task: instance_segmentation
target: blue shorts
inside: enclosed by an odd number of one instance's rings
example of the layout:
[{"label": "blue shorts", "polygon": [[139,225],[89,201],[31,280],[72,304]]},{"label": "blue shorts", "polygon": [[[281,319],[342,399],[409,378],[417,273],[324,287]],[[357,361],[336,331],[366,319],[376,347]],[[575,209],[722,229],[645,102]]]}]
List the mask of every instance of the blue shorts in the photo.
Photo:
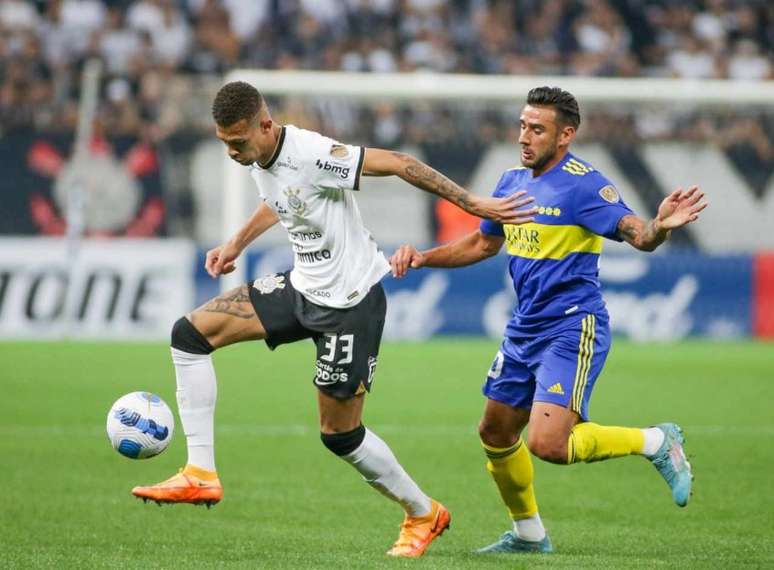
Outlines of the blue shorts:
[{"label": "blue shorts", "polygon": [[482,390],[486,397],[515,407],[529,409],[534,401],[550,403],[569,408],[578,413],[584,421],[588,419],[588,404],[594,384],[604,365],[611,343],[608,317],[604,313],[583,315],[575,325],[545,337],[522,339],[505,338],[495,358]]}]

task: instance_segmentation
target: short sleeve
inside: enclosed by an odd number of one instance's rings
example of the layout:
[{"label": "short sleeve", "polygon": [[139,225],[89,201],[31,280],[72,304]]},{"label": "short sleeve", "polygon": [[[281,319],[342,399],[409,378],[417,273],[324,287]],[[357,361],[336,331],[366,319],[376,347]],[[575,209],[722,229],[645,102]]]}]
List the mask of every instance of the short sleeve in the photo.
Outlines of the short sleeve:
[{"label": "short sleeve", "polygon": [[343,144],[326,137],[321,136],[313,147],[313,155],[309,157],[311,161],[310,170],[314,184],[323,187],[334,187],[342,189],[359,190],[360,179],[365,153],[364,147]]},{"label": "short sleeve", "polygon": [[[505,235],[502,224],[486,219],[482,219],[479,225],[479,229],[483,234],[502,237]],[[505,187],[505,183],[508,173],[508,171],[501,176],[492,194],[493,197],[502,197]]]},{"label": "short sleeve", "polygon": [[583,181],[575,198],[575,217],[578,224],[598,235],[617,241],[622,241],[618,234],[618,224],[622,217],[633,214],[632,210],[626,205],[617,189],[609,180],[597,173],[589,174],[587,179]]}]

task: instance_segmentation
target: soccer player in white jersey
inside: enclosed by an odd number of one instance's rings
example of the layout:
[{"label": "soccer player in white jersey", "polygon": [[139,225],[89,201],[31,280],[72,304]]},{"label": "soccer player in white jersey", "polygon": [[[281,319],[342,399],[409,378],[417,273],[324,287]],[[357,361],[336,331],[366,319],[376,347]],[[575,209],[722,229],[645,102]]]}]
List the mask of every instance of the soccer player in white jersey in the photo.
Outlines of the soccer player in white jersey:
[{"label": "soccer player in white jersey", "polygon": [[385,294],[379,282],[391,267],[363,224],[352,192],[360,189],[360,177],[397,175],[418,188],[449,200],[470,213],[499,223],[518,224],[530,221],[536,210],[524,208],[531,201],[520,193],[505,199],[474,196],[412,156],[396,152],[345,145],[312,131],[275,123],[261,94],[249,84],[234,81],[221,87],[212,105],[217,137],[226,144],[230,158],[249,168],[263,201],[242,228],[226,243],[207,252],[206,269],[213,278],[231,272],[245,247],[277,222],[285,228],[296,256],[292,271],[266,276],[216,297],[175,323],[171,336],[172,356],[176,373],[178,410],[187,441],[188,461],[180,473],[156,485],[133,488],[132,493],[139,498],[165,503],[215,504],[224,494],[215,466],[213,433],[216,381],[211,355],[215,349],[246,340],[264,340],[270,348],[310,337],[317,346],[315,385],[317,389],[322,444],[356,469],[371,486],[400,505],[406,511],[399,537],[387,554],[405,557],[421,557],[431,542],[449,526],[450,514],[441,504],[427,496],[405,471],[385,442],[361,424],[363,405],[373,379],[386,311]]}]

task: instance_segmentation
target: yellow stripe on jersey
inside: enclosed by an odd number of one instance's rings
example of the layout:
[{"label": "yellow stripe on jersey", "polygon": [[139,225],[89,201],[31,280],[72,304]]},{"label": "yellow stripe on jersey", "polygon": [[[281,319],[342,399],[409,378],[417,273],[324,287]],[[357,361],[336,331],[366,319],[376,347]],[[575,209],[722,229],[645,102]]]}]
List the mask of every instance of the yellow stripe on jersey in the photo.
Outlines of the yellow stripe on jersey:
[{"label": "yellow stripe on jersey", "polygon": [[511,171],[524,170],[527,168],[523,166],[516,166],[505,170],[507,171]]},{"label": "yellow stripe on jersey", "polygon": [[584,375],[583,383],[581,387],[578,403],[578,410],[580,414],[583,396],[586,389],[594,352],[595,335],[596,325],[596,315],[590,315],[590,323],[589,325],[591,334],[588,343],[588,351],[589,353],[587,361],[587,366]]},{"label": "yellow stripe on jersey", "polygon": [[594,170],[592,167],[585,165],[579,161],[574,158],[570,158],[562,167],[562,170],[566,171],[574,175],[582,176]]},{"label": "yellow stripe on jersey", "polygon": [[571,401],[571,409],[577,412],[575,403],[577,396],[581,373],[585,363],[587,332],[587,326],[588,316],[581,321],[581,333],[579,343],[575,377],[574,380]]},{"label": "yellow stripe on jersey", "polygon": [[533,259],[553,259],[560,260],[572,253],[602,253],[603,238],[580,226],[572,225],[550,225],[531,222],[526,224],[518,225],[504,224],[504,229],[507,251],[511,255]]},{"label": "yellow stripe on jersey", "polygon": [[587,315],[582,322],[582,328],[579,345],[578,360],[571,401],[571,409],[580,414],[583,400],[583,395],[587,384],[591,363],[593,356],[593,349],[595,337],[595,315]]}]

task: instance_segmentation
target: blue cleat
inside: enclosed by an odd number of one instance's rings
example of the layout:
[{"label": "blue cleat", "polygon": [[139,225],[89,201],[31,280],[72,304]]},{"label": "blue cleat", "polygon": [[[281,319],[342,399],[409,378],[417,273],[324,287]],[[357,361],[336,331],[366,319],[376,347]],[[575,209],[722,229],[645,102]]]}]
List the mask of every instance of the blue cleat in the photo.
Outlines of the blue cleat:
[{"label": "blue cleat", "polygon": [[692,481],[693,477],[690,464],[686,458],[683,448],[684,438],[682,430],[676,423],[663,423],[654,426],[664,432],[665,437],[664,441],[656,454],[648,458],[669,485],[673,499],[678,506],[682,507],[686,506],[691,495]]},{"label": "blue cleat", "polygon": [[526,541],[518,537],[511,531],[506,531],[497,542],[477,550],[475,552],[479,554],[486,553],[549,553],[553,552],[553,547],[547,534],[541,541]]}]

